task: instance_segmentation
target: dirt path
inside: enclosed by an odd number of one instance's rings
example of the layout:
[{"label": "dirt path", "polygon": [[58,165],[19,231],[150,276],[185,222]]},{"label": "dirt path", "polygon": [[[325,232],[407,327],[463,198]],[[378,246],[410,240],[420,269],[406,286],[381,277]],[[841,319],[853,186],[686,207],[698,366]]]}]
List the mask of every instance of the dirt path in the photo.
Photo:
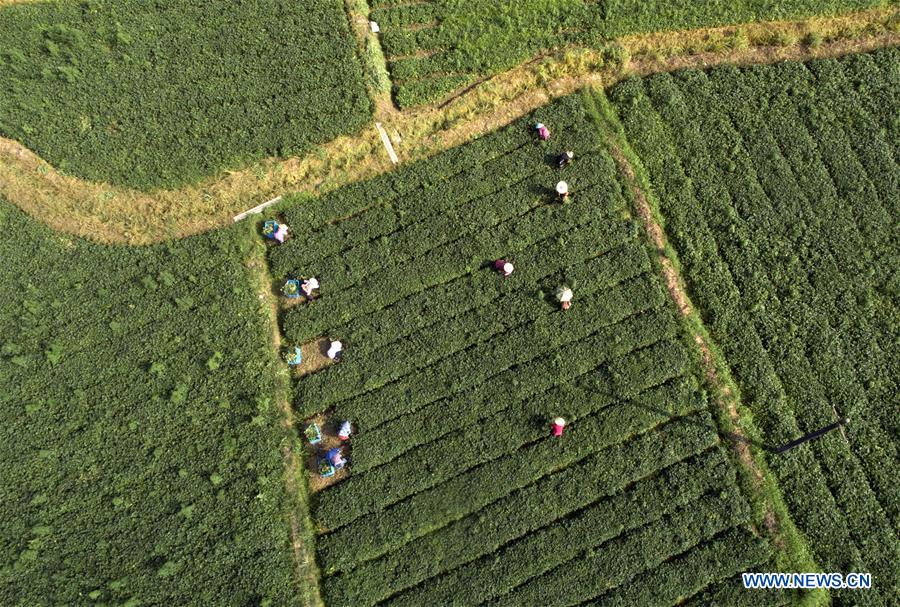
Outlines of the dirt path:
[{"label": "dirt path", "polygon": [[[437,105],[398,112],[384,93],[375,95],[376,118],[392,136],[401,163],[425,158],[507,124],[555,98],[589,85],[609,85],[625,76],[728,63],[740,65],[833,56],[900,44],[900,34],[890,30],[900,8],[870,10],[841,17],[787,22],[775,22],[628,37],[617,42],[632,59],[625,64],[608,62],[599,50],[567,49],[539,56],[514,69],[488,78]],[[374,125],[355,136],[337,138],[301,158],[271,159],[179,189],[145,193],[101,183],[88,182],[62,174],[16,141],[0,138],[0,195],[56,230],[110,243],[143,244],[182,237],[227,225],[236,214],[285,192],[324,192],[393,168]],[[810,31],[822,40],[814,46],[803,44]],[[363,36],[364,24],[358,18],[358,34]]]},{"label": "dirt path", "polygon": [[256,293],[270,328],[270,344],[280,365],[277,390],[274,396],[281,415],[281,423],[285,436],[282,450],[285,472],[285,483],[288,499],[287,516],[296,574],[299,598],[303,607],[323,607],[318,584],[318,573],[312,546],[312,528],[308,510],[309,499],[305,481],[303,446],[296,432],[296,421],[290,401],[291,385],[288,367],[281,361],[279,354],[282,340],[278,320],[278,301],[272,290],[272,280],[266,263],[264,246],[257,243],[251,256],[246,263]]},{"label": "dirt path", "polygon": [[[688,318],[696,315],[679,275],[667,253],[667,243],[663,229],[655,218],[644,192],[635,176],[634,169],[616,142],[610,142],[609,149],[620,171],[628,184],[635,202],[635,209],[651,242],[656,250],[667,290],[682,317]],[[731,445],[740,463],[750,475],[757,490],[762,487],[764,476],[750,449],[750,443],[741,428],[738,399],[729,386],[720,377],[713,354],[704,337],[693,331],[693,338],[701,355],[702,366],[716,404],[727,413],[731,423]],[[763,516],[763,522],[771,538],[778,544],[780,535],[778,521],[774,510],[770,505]]]}]

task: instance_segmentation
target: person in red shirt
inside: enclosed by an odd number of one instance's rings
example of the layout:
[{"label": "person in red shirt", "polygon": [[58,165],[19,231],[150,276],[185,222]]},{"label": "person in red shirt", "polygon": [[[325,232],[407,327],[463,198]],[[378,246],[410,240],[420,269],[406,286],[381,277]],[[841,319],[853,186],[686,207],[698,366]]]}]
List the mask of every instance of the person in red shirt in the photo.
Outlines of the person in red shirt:
[{"label": "person in red shirt", "polygon": [[565,419],[561,417],[558,417],[554,419],[552,426],[552,432],[554,437],[562,436],[566,423]]}]

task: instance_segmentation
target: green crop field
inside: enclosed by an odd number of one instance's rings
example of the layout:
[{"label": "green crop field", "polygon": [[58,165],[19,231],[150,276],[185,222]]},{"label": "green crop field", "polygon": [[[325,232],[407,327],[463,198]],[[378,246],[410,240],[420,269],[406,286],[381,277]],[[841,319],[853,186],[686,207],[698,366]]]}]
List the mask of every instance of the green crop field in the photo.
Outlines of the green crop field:
[{"label": "green crop field", "polygon": [[287,530],[281,431],[274,402],[276,362],[260,307],[243,265],[253,238],[247,229],[232,229],[168,244],[141,248],[101,246],[55,234],[0,200],[0,387],[0,462],[0,603],[7,606],[78,605],[288,605],[298,596]]},{"label": "green crop field", "polygon": [[435,101],[481,77],[514,67],[541,51],[564,46],[596,46],[623,35],[724,25],[757,21],[801,18],[816,15],[828,15],[887,5],[885,0],[653,0],[434,0],[413,3],[395,0],[370,0],[371,18],[378,22],[383,32],[381,39],[394,83],[397,102],[404,108]]},{"label": "green crop field", "polygon": [[[298,380],[295,407],[305,416],[327,409],[334,419],[353,419],[360,432],[352,441],[352,476],[315,494],[313,516],[321,532],[316,541],[325,602],[328,606],[441,605],[647,604],[690,596],[745,569],[768,562],[771,548],[749,530],[751,515],[719,438],[684,330],[655,270],[610,155],[605,151],[580,96],[572,96],[466,146],[312,202],[301,200],[283,213],[296,232],[292,242],[269,250],[274,277],[317,275],[322,283],[322,299],[289,309],[283,320],[286,338],[298,343],[324,335],[340,338],[347,348],[344,361]],[[553,299],[554,289],[563,282],[575,287],[575,305],[564,313]],[[579,150],[575,164],[560,172],[551,161],[561,144]],[[537,144],[532,125],[536,119],[554,125],[554,143]],[[562,174],[575,194],[565,206],[553,201],[553,187]],[[549,436],[549,419],[560,414],[570,419],[571,428],[560,440]],[[491,262],[503,256],[518,268],[506,279],[495,273]]]},{"label": "green crop field", "polygon": [[[897,119],[897,97],[900,92],[900,51],[892,49],[840,59],[742,69],[724,68],[708,72],[688,71],[628,81],[610,92],[629,137],[649,172],[669,234],[679,254],[688,286],[713,336],[724,350],[742,393],[768,443],[778,445],[846,416],[852,420],[846,428],[771,460],[792,513],[824,571],[871,571],[876,588],[865,594],[866,605],[895,605],[900,584],[898,530],[900,526],[900,495],[896,483],[900,429],[897,412],[898,249],[896,221],[900,207],[900,124]],[[839,604],[862,604],[857,592],[839,595]]]},{"label": "green crop field", "polygon": [[[895,3],[887,0],[241,0],[0,0],[0,607],[466,607],[895,607],[900,596],[900,416],[900,308],[900,34]],[[872,574],[872,589],[745,589],[746,572]],[[288,297],[285,281],[317,277],[315,297]],[[330,477],[326,459],[339,443],[348,465]],[[269,219],[290,226],[285,242],[263,228]],[[251,208],[264,213],[231,223],[231,208]],[[841,18],[784,24],[765,22],[847,14]],[[342,341],[342,356],[328,360],[328,340]],[[557,300],[564,286],[575,292],[570,309]],[[567,421],[562,437],[550,430],[558,415]],[[497,271],[498,259],[515,264],[511,275]],[[344,420],[352,422],[352,437],[336,435]],[[484,86],[465,87],[519,65]],[[557,158],[569,149],[575,160],[560,168]],[[556,196],[562,179],[572,196]]]},{"label": "green crop field", "polygon": [[170,187],[198,180],[223,169],[238,168],[265,157],[293,155],[362,127],[372,114],[360,63],[341,0],[227,2],[222,0],[169,0],[162,4],[135,0],[26,2],[0,8],[0,135],[16,139],[64,171],[80,177],[143,189]]}]

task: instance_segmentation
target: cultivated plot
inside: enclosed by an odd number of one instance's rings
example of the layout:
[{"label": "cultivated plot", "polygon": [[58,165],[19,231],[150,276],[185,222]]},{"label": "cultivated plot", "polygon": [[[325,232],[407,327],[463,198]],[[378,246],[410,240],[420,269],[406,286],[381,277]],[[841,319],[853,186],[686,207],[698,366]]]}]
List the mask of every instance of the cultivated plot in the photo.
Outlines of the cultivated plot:
[{"label": "cultivated plot", "polygon": [[234,229],[153,247],[107,247],[55,234],[0,200],[0,390],[0,460],[0,496],[0,602],[4,605],[288,605],[298,597],[287,524],[280,416],[274,406],[276,360],[269,344],[269,332],[243,264],[253,237],[246,229]]},{"label": "cultivated plot", "polygon": [[295,155],[362,127],[372,114],[361,67],[342,0],[259,0],[252,2],[169,0],[164,4],[131,0],[87,2],[26,2],[0,8],[0,135],[18,140],[62,171],[84,178],[141,189],[170,188],[267,157]]},{"label": "cultivated plot", "polygon": [[[275,278],[318,276],[322,297],[284,313],[284,334],[294,344],[326,336],[340,339],[346,348],[343,361],[297,380],[295,406],[305,416],[326,409],[331,420],[352,419],[360,433],[351,439],[350,477],[315,494],[314,512],[324,597],[328,605],[525,604],[673,604],[746,569],[767,563],[771,549],[749,526],[751,515],[718,435],[681,325],[652,263],[610,156],[600,147],[596,129],[576,95],[465,146],[311,202],[298,202],[283,214],[295,234],[286,244],[269,250]],[[563,283],[576,293],[572,309],[561,311],[553,293]],[[571,423],[563,437],[550,437],[549,422],[560,414]],[[532,125],[539,120],[553,129],[549,142],[539,143]],[[572,196],[565,204],[555,200],[554,185],[566,179]],[[560,171],[555,156],[568,148],[576,152],[575,162]],[[505,278],[492,267],[498,257],[514,263],[515,271]]]},{"label": "cultivated plot", "polygon": [[371,18],[378,22],[383,33],[381,39],[395,86],[396,100],[404,108],[438,100],[481,77],[514,67],[542,51],[567,46],[598,46],[624,35],[728,25],[766,20],[797,19],[817,15],[829,15],[882,6],[879,0],[742,0],[738,1],[652,0],[434,0],[419,2],[392,0],[370,0]]},{"label": "cultivated plot", "polygon": [[744,399],[770,446],[777,446],[844,417],[852,418],[848,426],[804,447],[770,458],[793,516],[825,571],[864,571],[874,573],[875,590],[838,596],[840,604],[893,605],[898,583],[900,499],[895,480],[898,449],[896,326],[897,267],[900,256],[894,225],[900,206],[897,105],[900,52],[894,49],[840,59],[742,69],[720,68],[709,72],[689,71],[629,81],[611,91],[629,139],[648,169],[670,237],[680,257],[691,295],[734,372]]}]

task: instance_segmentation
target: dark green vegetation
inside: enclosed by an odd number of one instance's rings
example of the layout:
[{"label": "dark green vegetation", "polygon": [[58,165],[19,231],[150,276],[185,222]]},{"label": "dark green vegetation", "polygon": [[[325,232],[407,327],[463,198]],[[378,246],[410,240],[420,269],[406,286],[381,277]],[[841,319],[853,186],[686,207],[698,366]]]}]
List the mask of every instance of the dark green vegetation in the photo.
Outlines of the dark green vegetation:
[{"label": "dark green vegetation", "polygon": [[342,0],[256,0],[249,2],[170,0],[163,2],[85,0],[81,1],[27,2],[0,9],[0,135],[17,139],[65,172],[81,177],[144,189],[178,186],[226,168],[236,168],[263,157],[295,154],[364,126],[372,111]]},{"label": "dark green vegetation", "polygon": [[[297,381],[295,406],[303,415],[329,409],[332,420],[352,419],[361,431],[352,439],[351,477],[316,494],[313,512],[322,532],[316,541],[325,601],[330,607],[367,605],[570,604],[593,600],[601,604],[653,604],[669,604],[726,583],[739,571],[769,566],[770,547],[750,531],[750,511],[736,484],[735,473],[719,439],[684,330],[654,268],[611,157],[603,148],[579,96],[566,98],[473,143],[319,199],[291,205],[283,215],[294,231],[291,241],[269,251],[274,276],[318,276],[322,299],[289,309],[283,320],[285,336],[295,343],[325,335],[342,339],[346,359]],[[563,313],[553,299],[554,288],[563,281],[575,287],[575,306]],[[574,195],[565,206],[553,201],[553,185],[563,176]],[[552,156],[567,147],[578,151],[575,164],[559,172]],[[550,437],[549,420],[560,413],[571,421],[564,438]],[[555,134],[549,143],[538,143],[531,125],[538,119],[552,126]],[[511,277],[501,278],[490,265],[501,256],[517,265]]]},{"label": "dark green vegetation", "polygon": [[900,124],[896,119],[900,87],[900,51],[893,49],[841,59],[743,69],[723,68],[708,72],[688,71],[625,82],[611,91],[627,134],[648,168],[668,233],[679,254],[689,289],[712,335],[723,350],[767,444],[777,446],[847,415],[853,420],[845,429],[770,460],[795,520],[824,571],[867,571],[874,574],[874,591],[837,594],[838,604],[895,605],[900,581],[898,531],[900,527],[900,494],[896,482],[900,428],[897,415],[898,361],[896,348],[900,254],[894,225],[900,209]]},{"label": "dark green vegetation", "polygon": [[828,15],[887,5],[885,0],[687,0],[434,0],[414,3],[398,0],[369,0],[373,9],[371,17],[379,23],[384,33],[381,38],[395,87],[397,101],[403,108],[437,100],[480,77],[513,67],[544,50],[571,45],[597,47],[624,35],[823,15]]},{"label": "dark green vegetation", "polygon": [[297,598],[287,526],[279,415],[273,402],[275,361],[262,313],[243,264],[253,238],[244,227],[148,248],[106,247],[56,235],[0,200],[0,404],[2,435],[0,442],[0,602],[4,605],[289,605]]}]

